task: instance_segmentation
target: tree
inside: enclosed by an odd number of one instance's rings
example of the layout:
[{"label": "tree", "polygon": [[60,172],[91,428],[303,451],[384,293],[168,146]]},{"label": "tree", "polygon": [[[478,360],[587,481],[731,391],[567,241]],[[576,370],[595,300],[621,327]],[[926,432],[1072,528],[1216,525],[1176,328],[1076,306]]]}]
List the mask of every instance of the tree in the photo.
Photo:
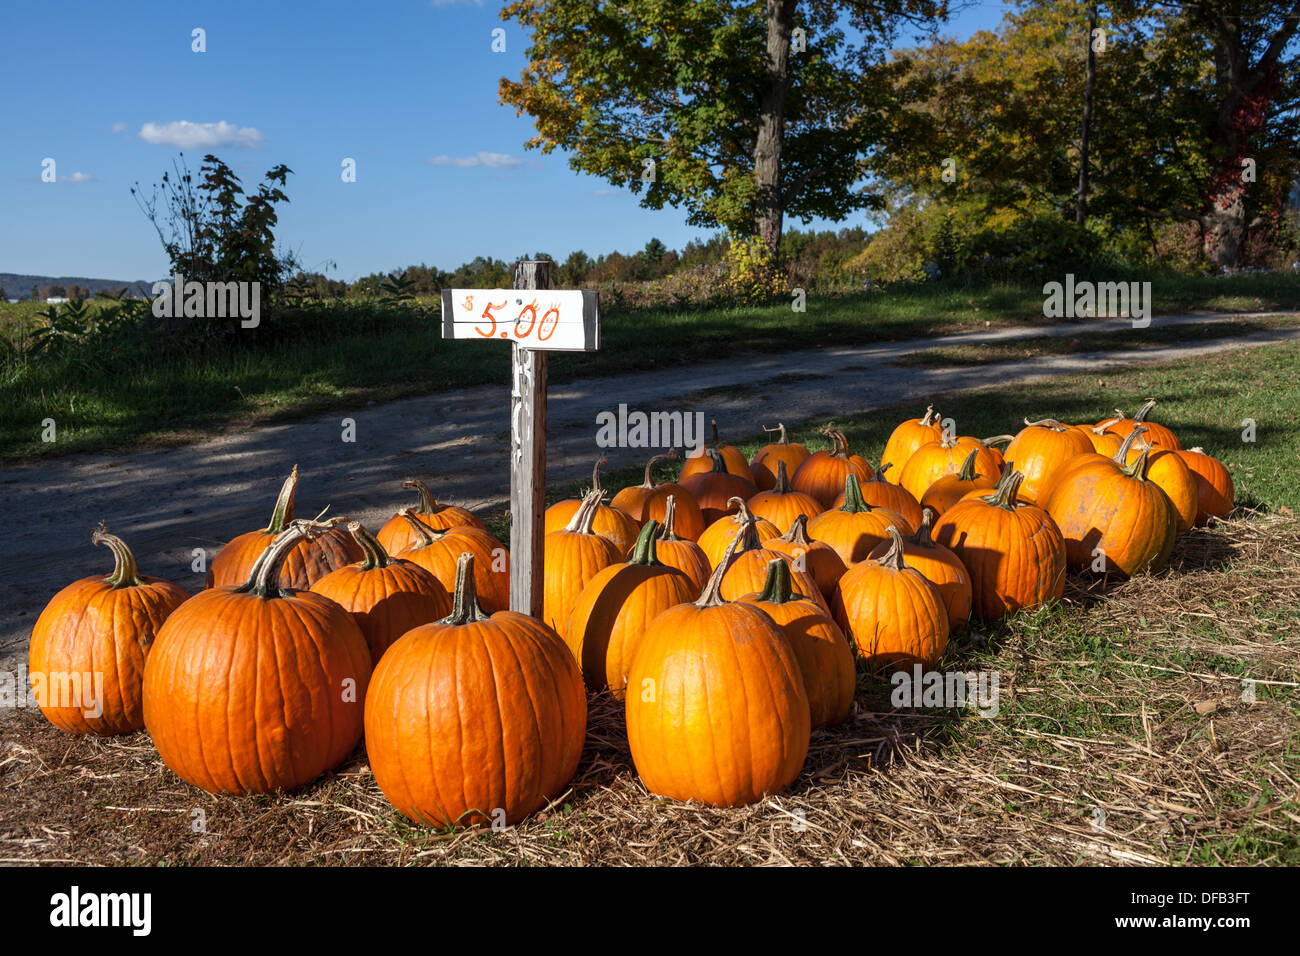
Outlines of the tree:
[{"label": "tree", "polygon": [[[760,236],[777,253],[786,216],[841,218],[853,210],[874,207],[878,198],[861,189],[862,159],[878,140],[889,113],[886,51],[903,22],[930,24],[946,16],[948,0],[697,0],[512,0],[500,13],[531,33],[528,62],[518,81],[501,79],[500,99],[536,120],[537,135],[526,145],[549,152],[558,147],[570,153],[570,167],[631,188],[646,207],[683,206],[692,225],[724,228],[739,235]],[[801,30],[799,48],[791,49],[795,29]]]},{"label": "tree", "polygon": [[40,299],[61,298],[66,296],[66,291],[63,286],[50,284],[42,287],[40,294]]}]

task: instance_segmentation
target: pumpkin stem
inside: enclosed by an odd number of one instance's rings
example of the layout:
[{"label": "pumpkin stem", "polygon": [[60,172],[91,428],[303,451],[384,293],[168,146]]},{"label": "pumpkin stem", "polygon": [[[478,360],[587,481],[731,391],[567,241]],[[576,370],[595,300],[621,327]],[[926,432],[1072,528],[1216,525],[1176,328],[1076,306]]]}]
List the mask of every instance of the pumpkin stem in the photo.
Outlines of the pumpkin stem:
[{"label": "pumpkin stem", "polygon": [[460,626],[488,620],[490,616],[479,605],[474,574],[474,555],[469,552],[463,552],[458,559],[456,580],[453,595],[453,608],[451,614],[436,623],[442,625]]},{"label": "pumpkin stem", "polygon": [[785,535],[781,536],[780,540],[806,549],[811,547],[812,541],[808,536],[806,527],[808,519],[806,515],[800,514],[796,518]]},{"label": "pumpkin stem", "polygon": [[860,513],[872,510],[871,506],[866,503],[862,495],[860,484],[856,473],[850,470],[845,480],[845,501],[839,510],[849,513]]},{"label": "pumpkin stem", "polygon": [[1156,400],[1152,397],[1143,405],[1133,419],[1136,422],[1145,422],[1147,417],[1156,404]]},{"label": "pumpkin stem", "polygon": [[644,526],[639,535],[628,563],[649,566],[654,566],[662,564],[657,558],[656,535],[660,527],[657,521],[651,520]]},{"label": "pumpkin stem", "polygon": [[263,599],[283,597],[292,590],[279,588],[278,580],[281,568],[290,553],[302,539],[311,540],[334,527],[334,521],[324,522],[304,519],[292,521],[286,529],[278,534],[255,561],[246,583],[234,589],[236,593],[252,593]]},{"label": "pumpkin stem", "polygon": [[676,460],[678,457],[677,449],[673,448],[666,454],[654,456],[647,462],[644,472],[644,480],[640,488],[650,490],[654,488],[652,473],[656,464],[662,461],[671,460]]},{"label": "pumpkin stem", "polygon": [[931,548],[936,547],[932,537],[932,530],[935,514],[933,509],[926,507],[923,511],[921,524],[910,540],[914,544],[920,547]]},{"label": "pumpkin stem", "polygon": [[763,588],[758,597],[759,601],[777,604],[783,604],[795,599],[792,586],[789,564],[782,558],[775,558],[768,563],[767,572]]},{"label": "pumpkin stem", "polygon": [[1146,480],[1146,470],[1148,462],[1148,458],[1152,450],[1152,446],[1145,445],[1139,455],[1132,465],[1125,466],[1121,469],[1126,476],[1141,480]]},{"label": "pumpkin stem", "polygon": [[717,419],[711,419],[712,439],[712,444],[715,449],[721,446],[716,420]]},{"label": "pumpkin stem", "polygon": [[597,488],[589,492],[584,497],[573,517],[564,530],[584,534],[593,534],[592,526],[603,497],[603,492]]},{"label": "pumpkin stem", "polygon": [[665,510],[659,540],[673,541],[680,540],[675,533],[675,514],[676,506],[675,495],[669,495],[666,500],[665,505]]},{"label": "pumpkin stem", "polygon": [[[1098,424],[1091,427],[1090,431],[1095,435],[1102,435],[1112,426],[1122,421],[1123,417],[1121,412],[1119,417],[1104,420]],[[1116,409],[1117,414],[1120,411]]]},{"label": "pumpkin stem", "polygon": [[1122,467],[1127,466],[1127,456],[1131,448],[1137,440],[1139,436],[1148,430],[1144,425],[1139,425],[1134,428],[1126,437],[1114,456],[1113,460]]},{"label": "pumpkin stem", "polygon": [[779,422],[775,428],[770,428],[766,426],[761,426],[765,432],[779,431],[779,436],[776,444],[784,445],[789,444],[787,434],[786,426]]},{"label": "pumpkin stem", "polygon": [[438,508],[435,498],[431,490],[425,482],[417,478],[410,478],[403,481],[402,487],[414,489],[419,496],[419,504],[416,510],[416,514],[427,515],[436,514]]},{"label": "pumpkin stem", "polygon": [[726,473],[727,470],[724,458],[716,448],[706,448],[705,451],[710,457],[712,464],[711,473]]},{"label": "pumpkin stem", "polygon": [[285,481],[277,498],[271,521],[264,531],[271,534],[278,534],[285,530],[294,517],[294,502],[298,480],[298,468],[295,463],[290,475]]},{"label": "pumpkin stem", "polygon": [[732,519],[741,526],[734,540],[745,539],[739,550],[743,551],[761,547],[761,543],[757,531],[757,519],[749,510],[744,500],[734,496],[728,499],[728,505],[733,505],[737,507],[737,513]]},{"label": "pumpkin stem", "polygon": [[346,527],[353,538],[362,549],[364,556],[359,569],[365,571],[385,568],[391,563],[391,559],[386,550],[373,534],[368,531],[359,521],[351,520],[346,522]]},{"label": "pumpkin stem", "polygon": [[993,494],[982,498],[986,503],[1011,511],[1015,509],[1018,490],[1025,476],[1013,468],[1002,476]]},{"label": "pumpkin stem", "polygon": [[893,463],[882,461],[878,468],[874,472],[873,476],[869,479],[870,481],[885,482],[884,473],[888,469],[893,467]]},{"label": "pumpkin stem", "polygon": [[934,410],[934,406],[932,404],[927,406],[925,415],[919,420],[919,424],[926,426],[931,426],[938,417]]},{"label": "pumpkin stem", "polygon": [[792,491],[789,481],[786,462],[783,460],[778,460],[778,464],[776,481],[771,491],[778,494],[788,494]]},{"label": "pumpkin stem", "polygon": [[601,491],[600,476],[600,468],[608,462],[603,457],[596,460],[593,467],[592,478],[592,491]]},{"label": "pumpkin stem", "polygon": [[1194,453],[1205,454],[1204,450],[1202,446],[1195,446],[1187,450]]},{"label": "pumpkin stem", "polygon": [[[743,530],[734,536],[709,578],[699,598],[695,603],[698,607],[704,608],[718,606],[725,603],[720,594],[722,580],[730,566],[738,550],[744,550],[740,547],[742,537],[747,533]],[[753,524],[746,526],[752,530]]]},{"label": "pumpkin stem", "polygon": [[974,481],[977,475],[975,471],[975,460],[979,449],[973,449],[967,456],[959,470],[957,476],[959,481],[968,482]]},{"label": "pumpkin stem", "polygon": [[116,536],[109,533],[102,522],[92,533],[91,540],[94,545],[107,545],[114,555],[114,570],[102,580],[113,589],[143,585],[146,583],[139,574],[135,557],[125,542]]},{"label": "pumpkin stem", "polygon": [[1003,444],[1011,442],[1015,436],[1010,434],[1005,434],[990,437],[980,440],[983,445],[991,447],[998,444]]},{"label": "pumpkin stem", "polygon": [[830,455],[835,458],[846,459],[849,457],[847,439],[843,432],[833,427],[833,423],[829,423],[821,429],[820,433],[831,439],[833,446]]},{"label": "pumpkin stem", "polygon": [[904,560],[904,545],[902,537],[895,526],[891,525],[886,529],[892,539],[889,550],[876,561],[880,565],[895,570],[903,570],[906,566]]},{"label": "pumpkin stem", "polygon": [[435,532],[416,517],[416,508],[406,508],[399,511],[398,515],[406,520],[413,531],[415,531],[418,542],[413,548],[423,548],[437,541],[443,535]]},{"label": "pumpkin stem", "polygon": [[1024,424],[1029,427],[1045,427],[1057,432],[1064,432],[1067,428],[1060,421],[1050,418],[1034,421],[1024,417]]}]

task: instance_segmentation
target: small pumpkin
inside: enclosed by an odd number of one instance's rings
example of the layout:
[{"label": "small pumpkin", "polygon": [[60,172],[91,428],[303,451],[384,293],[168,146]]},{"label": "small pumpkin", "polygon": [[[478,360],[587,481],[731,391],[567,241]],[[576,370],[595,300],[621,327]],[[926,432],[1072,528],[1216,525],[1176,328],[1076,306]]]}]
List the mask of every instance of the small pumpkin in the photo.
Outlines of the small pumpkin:
[{"label": "small pumpkin", "polygon": [[790,485],[786,462],[779,459],[776,463],[777,474],[774,482],[767,491],[761,491],[748,500],[747,506],[755,515],[772,523],[778,530],[778,534],[787,532],[798,515],[811,516],[819,514],[824,510],[821,504],[810,495],[794,490]]},{"label": "small pumpkin", "polygon": [[834,615],[869,668],[908,666],[918,663],[926,667],[933,666],[943,654],[948,641],[950,626],[944,604],[935,587],[920,573],[905,563],[903,542],[898,528],[891,526],[888,530],[891,545],[879,559],[867,561],[849,569],[841,579],[832,600]]},{"label": "small pumpkin", "polygon": [[766,550],[774,551],[788,558],[793,570],[810,572],[822,595],[830,595],[840,578],[848,568],[836,550],[824,542],[811,538],[807,531],[807,517],[802,515],[797,518],[787,533],[777,538],[770,538],[762,543]]},{"label": "small pumpkin", "polygon": [[562,638],[566,637],[565,629],[578,599],[586,585],[603,569],[622,562],[625,555],[607,538],[594,532],[592,524],[603,493],[598,489],[587,494],[578,510],[565,528],[546,535],[544,541],[543,622]]},{"label": "small pumpkin", "polygon": [[982,490],[990,490],[996,487],[1001,473],[989,470],[981,473],[977,471],[978,449],[971,449],[961,467],[956,473],[943,476],[932,483],[923,496],[920,503],[922,509],[932,509],[936,516],[940,516],[954,504],[970,493]]},{"label": "small pumpkin", "polygon": [[707,557],[695,541],[678,537],[675,530],[677,496],[671,496],[667,499],[664,520],[657,537],[657,557],[664,564],[681,571],[692,581],[696,597],[701,592],[712,570]]},{"label": "small pumpkin", "polygon": [[[627,554],[635,542],[641,526],[624,512],[603,503],[603,494],[600,481],[600,470],[606,463],[606,459],[600,458],[594,463],[592,475],[592,491],[602,493],[593,520],[593,530],[613,542],[621,556]],[[544,513],[544,533],[548,535],[567,526],[582,503],[582,499],[566,499],[549,506]]]},{"label": "small pumpkin", "polygon": [[1150,443],[1171,450],[1180,450],[1182,446],[1174,432],[1166,426],[1147,420],[1156,404],[1156,400],[1152,398],[1147,401],[1133,418],[1124,418],[1109,427],[1123,440],[1134,429],[1141,426],[1146,428],[1146,440]]},{"label": "small pumpkin", "polygon": [[1019,494],[1030,503],[1039,503],[1038,495],[1053,473],[1074,457],[1094,450],[1092,443],[1083,431],[1073,426],[1065,425],[1053,419],[1034,421],[1024,418],[1025,426],[1010,443],[1005,453],[1005,461],[1024,475]]},{"label": "small pumpkin", "polygon": [[[266,528],[237,536],[225,545],[212,560],[206,576],[206,586],[238,586],[246,581],[255,563],[272,541],[287,528],[294,517],[294,502],[299,478],[296,464],[283,484],[275,505],[270,523]],[[281,565],[282,586],[289,589],[306,590],[317,580],[332,571],[360,560],[363,555],[352,538],[340,529],[331,526],[311,537],[301,537]]]},{"label": "small pumpkin", "polygon": [[698,601],[670,608],[650,623],[629,671],[626,704],[627,737],[634,765],[647,789],[662,796],[720,806],[747,806],[787,787],[798,775],[808,752],[811,712],[797,655],[782,630],[766,613],[749,604],[725,601],[719,592],[731,555],[714,572]]},{"label": "small pumpkin", "polygon": [[734,509],[729,503],[732,498],[747,500],[758,492],[747,470],[744,478],[729,471],[723,457],[717,450],[710,448],[707,453],[712,464],[711,470],[692,474],[681,479],[679,483],[698,505],[706,527],[726,515],[733,513]]},{"label": "small pumpkin", "polygon": [[677,501],[677,533],[693,541],[698,539],[705,529],[704,517],[691,494],[674,482],[662,482],[654,485],[652,475],[654,466],[661,461],[677,459],[677,454],[674,448],[669,454],[652,457],[645,468],[643,484],[622,489],[611,502],[611,506],[629,515],[640,527],[651,520],[663,523],[669,496],[675,496]]},{"label": "small pumpkin", "polygon": [[785,425],[780,422],[775,429],[763,426],[765,432],[778,431],[778,441],[763,445],[751,460],[750,466],[753,479],[760,492],[769,490],[777,484],[777,463],[784,463],[789,474],[793,474],[798,467],[810,454],[809,450],[801,443],[789,441]]},{"label": "small pumpkin", "polygon": [[998,458],[978,439],[966,435],[953,438],[945,437],[922,446],[907,460],[898,479],[899,484],[920,501],[933,483],[946,475],[957,473],[971,451],[977,452],[975,471],[981,474],[998,474],[1000,469]]},{"label": "small pumpkin", "polygon": [[869,480],[873,474],[871,466],[860,456],[849,452],[847,439],[843,432],[828,425],[820,432],[831,439],[833,448],[812,453],[796,470],[791,479],[792,487],[815,498],[825,509],[831,507],[837,496],[844,487],[845,479],[851,474],[855,475],[859,482]]},{"label": "small pumpkin", "polygon": [[842,631],[823,608],[793,592],[788,563],[773,559],[769,564],[763,590],[740,597],[738,601],[758,607],[779,626],[795,652],[809,703],[812,729],[841,724],[849,714],[856,685],[856,676],[852,649]]},{"label": "small pumpkin", "polygon": [[[922,510],[918,501],[910,492],[898,485],[886,481],[885,474],[894,466],[889,462],[883,462],[870,479],[860,483],[860,492],[864,501],[869,505],[890,510],[902,516],[910,528],[916,528],[921,520]],[[841,508],[845,501],[845,493],[842,489],[833,503],[831,508]]]},{"label": "small pumpkin", "polygon": [[1125,463],[1132,464],[1144,448],[1149,450],[1146,469],[1146,477],[1161,488],[1166,494],[1175,510],[1177,531],[1181,533],[1189,531],[1195,524],[1199,509],[1199,496],[1195,478],[1180,453],[1141,441],[1133,444],[1128,450]]},{"label": "small pumpkin", "polygon": [[841,507],[824,512],[808,521],[808,534],[833,548],[848,568],[865,560],[872,549],[888,537],[887,529],[894,525],[910,535],[913,528],[899,513],[885,508],[871,506],[864,501],[857,476],[850,473],[845,480],[845,501]]},{"label": "small pumpkin", "polygon": [[1045,509],[1019,500],[1017,494],[1023,475],[1013,470],[1006,473],[992,494],[972,494],[953,505],[934,525],[933,539],[952,550],[969,572],[972,586],[972,609],[975,614],[989,621],[1060,598],[1064,592],[1066,565],[1066,546],[1059,528]]},{"label": "small pumpkin", "polygon": [[780,536],[781,532],[776,525],[752,512],[744,501],[736,497],[728,503],[736,508],[735,513],[720,518],[708,527],[697,543],[703,552],[711,567],[721,560],[732,540],[751,523],[760,541]]},{"label": "small pumpkin", "polygon": [[[431,490],[423,480],[411,478],[402,482],[402,487],[416,490],[420,502],[413,511],[414,515],[431,530],[442,531],[455,527],[466,526],[475,527],[486,532],[487,528],[484,522],[467,509],[452,505],[438,504]],[[406,519],[400,514],[395,513],[381,528],[375,536],[379,544],[390,554],[398,554],[413,545],[416,540]]]},{"label": "small pumpkin", "polygon": [[[969,573],[962,562],[952,550],[933,541],[932,528],[936,515],[932,509],[926,508],[916,533],[902,542],[904,563],[920,573],[935,587],[947,613],[951,635],[964,629],[970,615],[972,603],[972,587]],[[892,546],[892,541],[879,544],[869,555],[871,560],[879,560],[885,557]]]},{"label": "small pumpkin", "polygon": [[883,463],[892,465],[892,476],[886,476],[886,480],[892,483],[898,483],[905,464],[915,451],[927,443],[940,440],[943,434],[939,416],[934,410],[934,406],[930,404],[921,418],[903,421],[895,428],[887,440],[881,459]]},{"label": "small pumpkin", "polygon": [[510,559],[507,549],[489,533],[469,526],[462,526],[438,532],[428,528],[409,508],[399,513],[411,526],[417,543],[397,556],[417,565],[430,573],[448,590],[454,585],[460,555],[467,552],[475,555],[476,596],[490,612],[508,609],[510,588]]},{"label": "small pumpkin", "polygon": [[175,610],[164,623],[146,663],[143,687],[144,723],[164,764],[185,781],[213,793],[248,794],[295,789],[341,763],[361,740],[364,700],[371,671],[370,651],[353,616],[327,596],[281,586],[281,566],[305,538],[335,530],[318,522],[295,521],[277,536],[258,559],[246,583],[238,587],[218,586],[199,593]]},{"label": "small pumpkin", "polygon": [[598,691],[608,686],[615,698],[623,700],[628,669],[647,627],[661,613],[674,606],[696,600],[701,590],[683,573],[658,561],[655,536],[659,529],[657,522],[651,521],[643,528],[630,561],[608,566],[596,574],[581,592],[568,621],[564,639],[579,665],[588,689]]},{"label": "small pumpkin", "polygon": [[1233,511],[1235,497],[1233,480],[1231,474],[1221,461],[1207,454],[1199,446],[1188,450],[1181,450],[1177,452],[1191,472],[1197,489],[1198,501],[1196,525],[1204,525],[1210,517],[1225,518]]},{"label": "small pumpkin", "polygon": [[716,452],[723,459],[725,471],[748,482],[753,483],[753,475],[748,462],[741,450],[735,446],[723,444],[719,438],[716,420],[711,420],[712,442],[704,447],[704,454],[686,456],[678,478],[678,484],[685,485],[685,479],[692,476],[705,474],[713,470],[712,452]]},{"label": "small pumpkin", "polygon": [[147,657],[165,620],[190,597],[185,590],[170,581],[139,575],[136,559],[127,544],[101,526],[91,534],[92,544],[109,547],[115,563],[110,575],[85,577],[59,590],[42,611],[33,627],[28,656],[28,676],[37,705],[52,725],[72,734],[118,735],[143,729],[142,684]]},{"label": "small pumpkin", "polygon": [[372,663],[376,663],[391,644],[409,630],[447,615],[451,609],[450,598],[444,585],[426,569],[406,559],[391,557],[379,540],[358,521],[347,521],[346,527],[365,555],[361,562],[338,569],[318,580],[310,590],[333,600],[352,614],[367,642]]},{"label": "small pumpkin", "polygon": [[451,615],[411,630],[389,649],[376,667],[365,702],[366,750],[376,783],[393,806],[410,820],[436,826],[517,823],[561,794],[578,767],[585,738],[587,710],[581,675],[569,651],[555,633],[530,616],[505,610],[489,616],[475,600],[475,558],[467,552],[459,558]]}]

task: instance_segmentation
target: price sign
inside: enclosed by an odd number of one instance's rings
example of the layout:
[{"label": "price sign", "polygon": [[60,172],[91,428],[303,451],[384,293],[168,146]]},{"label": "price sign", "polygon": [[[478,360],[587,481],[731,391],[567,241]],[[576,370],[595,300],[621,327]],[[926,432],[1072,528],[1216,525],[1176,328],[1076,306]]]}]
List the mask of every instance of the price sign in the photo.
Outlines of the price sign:
[{"label": "price sign", "polygon": [[443,338],[506,341],[533,350],[591,351],[599,348],[598,294],[594,291],[556,290],[449,289],[442,292]]}]

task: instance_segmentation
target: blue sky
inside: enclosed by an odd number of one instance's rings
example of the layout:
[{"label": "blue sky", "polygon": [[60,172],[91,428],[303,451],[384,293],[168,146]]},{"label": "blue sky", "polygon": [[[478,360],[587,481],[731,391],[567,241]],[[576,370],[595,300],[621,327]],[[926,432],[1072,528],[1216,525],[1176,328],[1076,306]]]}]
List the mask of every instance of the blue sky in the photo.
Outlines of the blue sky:
[{"label": "blue sky", "polygon": [[[528,38],[498,17],[501,3],[452,0],[145,2],[6,2],[0,15],[0,88],[6,89],[0,116],[0,272],[152,280],[168,270],[158,239],[128,191],[136,180],[147,188],[169,165],[182,142],[193,169],[208,150],[225,159],[249,187],[281,161],[293,169],[277,234],[307,265],[343,280],[419,262],[450,269],[480,253],[502,258],[543,251],[559,257],[578,247],[592,254],[640,249],[651,235],[676,248],[702,233],[685,225],[683,212],[642,210],[632,194],[571,171],[562,155],[523,151],[532,123],[496,101],[498,79],[520,73]],[[962,37],[999,23],[1003,4],[988,0],[958,15],[944,31]],[[506,53],[492,53],[492,29],[506,29]],[[341,182],[343,158],[356,160],[357,182]],[[206,30],[206,53],[192,52],[191,30]],[[42,160],[54,159],[57,182],[42,182]]]}]

